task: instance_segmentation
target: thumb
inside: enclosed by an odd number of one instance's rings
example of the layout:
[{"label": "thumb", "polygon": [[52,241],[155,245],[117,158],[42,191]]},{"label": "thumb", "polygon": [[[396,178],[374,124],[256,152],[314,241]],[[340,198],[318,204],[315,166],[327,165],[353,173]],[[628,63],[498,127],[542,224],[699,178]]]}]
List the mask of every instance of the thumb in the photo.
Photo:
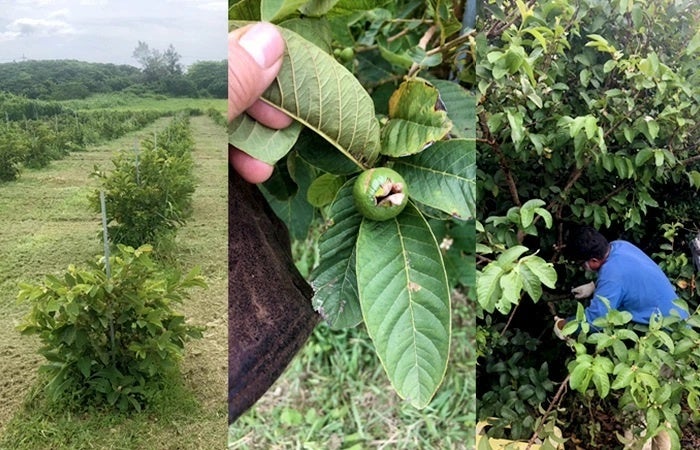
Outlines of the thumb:
[{"label": "thumb", "polygon": [[275,78],[281,66],[284,49],[284,41],[280,33],[274,25],[267,23],[258,23],[235,30],[228,35],[228,117],[229,121],[249,108],[262,94]]}]

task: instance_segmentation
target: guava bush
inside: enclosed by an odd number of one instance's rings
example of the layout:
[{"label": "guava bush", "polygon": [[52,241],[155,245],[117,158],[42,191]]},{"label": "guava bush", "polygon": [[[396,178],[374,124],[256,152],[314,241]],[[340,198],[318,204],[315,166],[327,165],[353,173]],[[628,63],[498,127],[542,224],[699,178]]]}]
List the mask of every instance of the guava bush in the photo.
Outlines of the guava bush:
[{"label": "guava bush", "polygon": [[177,366],[188,340],[201,337],[203,328],[189,324],[175,308],[187,298],[192,287],[206,287],[203,277],[194,270],[185,275],[172,271],[164,272],[151,260],[151,246],[135,248],[120,245],[108,261],[102,256],[82,269],[72,265],[60,276],[48,275],[42,283],[21,283],[18,300],[29,304],[30,310],[18,328],[24,334],[37,336],[43,345],[38,352],[47,359],[40,369],[46,380],[45,393],[51,401],[75,407],[89,406],[115,408],[121,411],[143,410],[163,386],[163,382]]},{"label": "guava bush", "polygon": [[195,189],[194,162],[191,153],[193,143],[188,116],[176,116],[165,129],[144,140],[139,147],[123,150],[112,160],[114,167],[110,172],[101,171],[97,166],[92,174],[100,180],[100,186],[91,199],[95,211],[101,211],[100,191],[104,192],[110,242],[138,247],[147,243],[156,244],[173,235],[177,229],[184,224],[192,212],[192,195]]},{"label": "guava bush", "polygon": [[[483,6],[475,42],[477,57],[475,87],[479,94],[477,114],[477,234],[478,298],[482,311],[480,334],[486,369],[499,363],[490,357],[502,336],[520,336],[533,358],[511,377],[521,381],[510,386],[488,381],[483,371],[479,372],[480,391],[503,390],[498,396],[481,396],[481,400],[510,399],[502,406],[538,418],[528,430],[519,430],[519,438],[535,432],[558,415],[561,427],[573,427],[571,418],[549,406],[535,390],[543,378],[562,377],[562,353],[579,362],[565,380],[573,387],[590,386],[584,382],[589,373],[578,367],[587,367],[580,346],[573,356],[564,344],[552,346],[552,315],[575,315],[579,304],[570,299],[570,288],[587,280],[562,257],[565,233],[572,224],[591,224],[612,239],[621,237],[634,242],[659,262],[692,312],[697,308],[699,293],[687,243],[700,229],[696,197],[700,182],[698,142],[698,75],[700,36],[697,26],[699,10],[694,2],[658,0],[635,2],[585,0],[577,3],[556,0],[536,2],[486,2]],[[602,373],[617,377],[626,358],[611,359],[612,365],[590,354],[597,363],[593,380],[599,395],[606,392]],[[688,417],[671,408],[677,420],[671,424],[676,433]],[[481,411],[499,411],[498,403],[481,404]],[[665,408],[675,400],[687,396],[677,395],[662,399]],[[530,369],[538,371],[536,381],[524,377]],[[694,363],[689,359],[682,375],[690,374]],[[590,434],[599,438],[605,437],[591,425]],[[628,401],[607,408],[624,410]]]}]

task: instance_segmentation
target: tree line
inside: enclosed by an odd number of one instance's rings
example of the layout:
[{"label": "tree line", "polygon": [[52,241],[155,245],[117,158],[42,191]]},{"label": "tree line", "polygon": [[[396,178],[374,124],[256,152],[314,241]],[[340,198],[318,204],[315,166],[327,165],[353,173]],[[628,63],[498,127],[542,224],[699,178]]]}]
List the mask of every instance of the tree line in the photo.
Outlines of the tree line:
[{"label": "tree line", "polygon": [[151,93],[182,97],[202,97],[225,98],[227,94],[226,83],[226,61],[199,61],[183,69],[179,55],[171,45],[165,52],[150,48],[145,42],[140,42],[132,54],[141,67],[103,63],[96,63],[73,60],[30,60],[0,64],[0,90],[33,99],[48,100],[64,100],[85,98],[94,94],[120,92],[142,94]]}]

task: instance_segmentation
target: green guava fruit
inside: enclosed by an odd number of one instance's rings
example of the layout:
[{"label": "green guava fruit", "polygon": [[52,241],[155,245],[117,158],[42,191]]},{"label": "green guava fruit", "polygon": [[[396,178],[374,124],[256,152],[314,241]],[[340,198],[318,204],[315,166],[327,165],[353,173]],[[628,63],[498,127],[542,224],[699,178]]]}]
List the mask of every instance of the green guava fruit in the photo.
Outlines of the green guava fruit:
[{"label": "green guava fruit", "polygon": [[398,215],[406,206],[408,199],[407,186],[403,177],[393,170],[388,168],[373,168],[360,173],[353,186],[353,197],[356,208],[366,218],[377,221],[382,221],[390,219]]}]

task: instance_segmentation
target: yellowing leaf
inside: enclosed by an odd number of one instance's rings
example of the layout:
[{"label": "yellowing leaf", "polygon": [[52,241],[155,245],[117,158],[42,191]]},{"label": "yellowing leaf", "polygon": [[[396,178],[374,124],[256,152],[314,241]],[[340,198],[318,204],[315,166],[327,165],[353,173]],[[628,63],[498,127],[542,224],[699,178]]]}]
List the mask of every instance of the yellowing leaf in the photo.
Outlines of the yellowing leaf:
[{"label": "yellowing leaf", "polygon": [[383,128],[381,134],[382,147],[381,154],[397,157],[419,153],[428,145],[445,137],[452,127],[452,123],[449,119],[439,99],[439,94],[437,89],[426,81],[418,79],[404,81],[392,95],[389,101],[389,121]]}]

